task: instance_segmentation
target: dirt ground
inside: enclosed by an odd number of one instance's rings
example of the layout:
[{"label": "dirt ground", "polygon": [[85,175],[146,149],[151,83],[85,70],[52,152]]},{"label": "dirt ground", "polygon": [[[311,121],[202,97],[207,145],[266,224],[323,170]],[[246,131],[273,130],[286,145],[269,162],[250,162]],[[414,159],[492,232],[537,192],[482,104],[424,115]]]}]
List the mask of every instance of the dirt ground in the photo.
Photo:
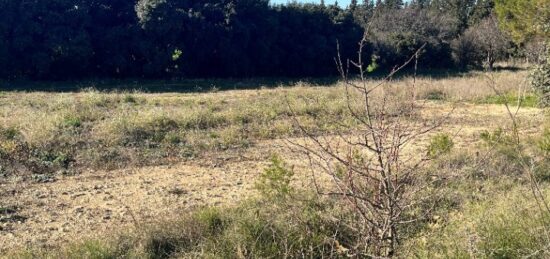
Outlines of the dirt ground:
[{"label": "dirt ground", "polygon": [[[52,246],[69,241],[90,237],[98,237],[107,232],[137,227],[140,224],[176,216],[181,213],[205,205],[229,204],[254,195],[254,184],[256,178],[268,164],[270,154],[279,153],[291,164],[298,165],[297,178],[307,178],[300,158],[288,151],[285,140],[256,141],[249,149],[233,150],[205,155],[193,161],[177,164],[153,167],[133,168],[111,171],[87,171],[75,176],[58,176],[51,181],[39,182],[13,180],[0,184],[0,208],[4,208],[0,213],[0,251],[21,247],[36,246]],[[441,130],[455,136],[456,148],[469,148],[475,146],[479,139],[479,132],[486,129],[494,129],[506,125],[508,117],[503,106],[460,104]],[[537,109],[521,109],[519,113],[525,132],[530,134],[538,132],[544,115]],[[426,116],[440,115],[451,109],[448,104],[432,104],[422,113]],[[426,143],[430,136],[424,136],[422,142]]]}]

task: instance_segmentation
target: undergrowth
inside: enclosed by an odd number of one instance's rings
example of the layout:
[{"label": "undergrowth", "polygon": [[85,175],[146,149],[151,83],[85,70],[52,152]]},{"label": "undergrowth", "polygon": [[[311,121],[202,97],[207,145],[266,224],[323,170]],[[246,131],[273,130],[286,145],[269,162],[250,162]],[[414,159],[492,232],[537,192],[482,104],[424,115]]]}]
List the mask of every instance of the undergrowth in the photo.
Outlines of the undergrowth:
[{"label": "undergrowth", "polygon": [[[122,234],[99,240],[84,240],[53,250],[31,249],[6,254],[12,258],[347,258],[351,247],[357,249],[362,240],[351,227],[356,225],[358,219],[340,202],[335,202],[338,197],[320,196],[309,189],[298,188],[294,183],[294,169],[277,156],[273,156],[271,163],[259,177],[256,188],[260,196],[243,201],[236,206],[208,207],[186,213],[174,220],[163,220]],[[545,229],[550,221],[550,214],[540,209],[530,195],[529,186],[521,171],[520,160],[511,159],[507,149],[506,132],[498,130],[482,134],[487,143],[479,146],[477,151],[448,149],[450,142],[447,135],[440,135],[434,138],[434,143],[443,143],[441,150],[426,173],[425,183],[430,188],[421,195],[429,194],[433,198],[432,207],[419,207],[413,210],[422,215],[417,222],[399,230],[406,237],[398,249],[398,254],[404,257],[425,258],[514,258],[531,255],[537,258],[543,258],[549,255],[544,248],[547,243]],[[533,150],[529,154],[537,161],[546,161],[541,152]],[[537,164],[542,170],[550,171],[550,163]],[[546,179],[541,179],[544,189],[548,184]],[[369,253],[368,248],[364,248],[365,255]]]}]

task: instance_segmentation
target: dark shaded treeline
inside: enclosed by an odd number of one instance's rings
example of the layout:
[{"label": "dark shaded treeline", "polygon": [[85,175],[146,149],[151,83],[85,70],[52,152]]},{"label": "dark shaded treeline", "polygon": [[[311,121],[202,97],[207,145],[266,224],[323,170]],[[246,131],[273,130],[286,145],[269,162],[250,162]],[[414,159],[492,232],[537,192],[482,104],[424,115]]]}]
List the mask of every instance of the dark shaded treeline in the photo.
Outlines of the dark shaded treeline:
[{"label": "dark shaded treeline", "polygon": [[450,68],[481,64],[482,55],[456,59],[459,44],[454,44],[467,29],[490,15],[492,8],[492,0],[417,0],[406,5],[400,0],[354,2],[345,10],[335,5],[292,4],[276,6],[270,5],[268,0],[141,0],[137,1],[125,0],[0,0],[0,79],[50,79],[61,80],[99,77],[130,78],[265,77],[280,76],[289,77],[330,76],[336,73],[334,58],[337,53],[336,46],[338,41],[343,59],[356,54],[358,42],[368,21],[372,21],[372,37],[365,52],[366,60],[374,59],[380,68],[390,68],[406,58],[424,43],[428,44],[419,64],[424,68]]}]

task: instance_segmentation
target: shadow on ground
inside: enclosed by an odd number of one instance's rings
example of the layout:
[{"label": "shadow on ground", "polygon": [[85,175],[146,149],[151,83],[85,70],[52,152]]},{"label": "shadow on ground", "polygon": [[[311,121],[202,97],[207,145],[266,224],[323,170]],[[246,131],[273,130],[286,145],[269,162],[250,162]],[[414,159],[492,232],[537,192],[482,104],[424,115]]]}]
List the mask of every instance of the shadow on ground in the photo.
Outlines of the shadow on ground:
[{"label": "shadow on ground", "polygon": [[[31,81],[27,80],[5,81],[0,81],[0,91],[27,91],[31,92],[35,91],[48,92],[76,92],[88,89],[94,89],[102,91],[137,91],[155,93],[171,92],[184,93],[218,91],[248,89],[272,88],[284,86],[294,86],[298,84],[305,84],[315,86],[330,86],[335,84],[342,78],[335,76],[331,77],[315,78],[252,78],[214,79],[158,79],[154,80],[144,79],[96,79],[61,81]],[[481,70],[431,70],[420,70],[416,72],[418,77],[443,78],[462,77],[473,76],[472,72]],[[527,68],[506,66],[493,69],[496,71],[518,71],[525,70]],[[390,71],[378,71],[369,75],[369,78],[374,79],[384,78]],[[415,71],[408,70],[397,74],[393,77],[396,79],[413,76]]]}]

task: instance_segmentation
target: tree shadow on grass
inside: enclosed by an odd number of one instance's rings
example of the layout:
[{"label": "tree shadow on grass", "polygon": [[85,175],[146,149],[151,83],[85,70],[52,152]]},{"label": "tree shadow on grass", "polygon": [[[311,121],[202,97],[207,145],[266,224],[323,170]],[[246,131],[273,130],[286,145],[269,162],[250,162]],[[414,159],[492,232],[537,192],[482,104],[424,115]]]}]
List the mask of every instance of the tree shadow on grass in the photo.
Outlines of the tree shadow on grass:
[{"label": "tree shadow on grass", "polygon": [[[235,90],[256,89],[295,86],[301,84],[316,86],[332,86],[339,82],[340,78],[335,76],[333,77],[307,78],[271,78],[225,79],[159,79],[155,80],[143,79],[96,79],[65,81],[29,81],[25,80],[13,81],[0,81],[0,91],[8,92],[11,91],[26,91],[31,92],[35,91],[46,92],[76,92],[88,89],[94,89],[102,91],[137,91],[155,93],[164,93],[168,92],[183,93]],[[428,70],[419,70],[415,72],[418,78],[432,78],[437,79],[474,76],[473,72],[482,70],[433,69],[432,69]],[[496,67],[493,71],[509,71],[513,72],[527,70],[527,68],[508,66],[503,67]],[[410,77],[415,74],[414,70],[409,69],[395,75],[393,79],[398,79]],[[380,70],[368,75],[373,79],[381,79],[387,75],[388,71]]]},{"label": "tree shadow on grass", "polygon": [[88,89],[94,89],[102,91],[137,91],[155,93],[173,92],[184,93],[235,90],[273,88],[284,86],[294,86],[300,84],[305,84],[315,86],[328,86],[333,85],[338,82],[339,78],[335,77],[327,77],[325,78],[262,78],[240,79],[173,79],[167,80],[161,79],[157,80],[135,79],[97,79],[70,81],[22,81],[0,82],[0,91],[30,91],[53,92],[76,92]]}]

